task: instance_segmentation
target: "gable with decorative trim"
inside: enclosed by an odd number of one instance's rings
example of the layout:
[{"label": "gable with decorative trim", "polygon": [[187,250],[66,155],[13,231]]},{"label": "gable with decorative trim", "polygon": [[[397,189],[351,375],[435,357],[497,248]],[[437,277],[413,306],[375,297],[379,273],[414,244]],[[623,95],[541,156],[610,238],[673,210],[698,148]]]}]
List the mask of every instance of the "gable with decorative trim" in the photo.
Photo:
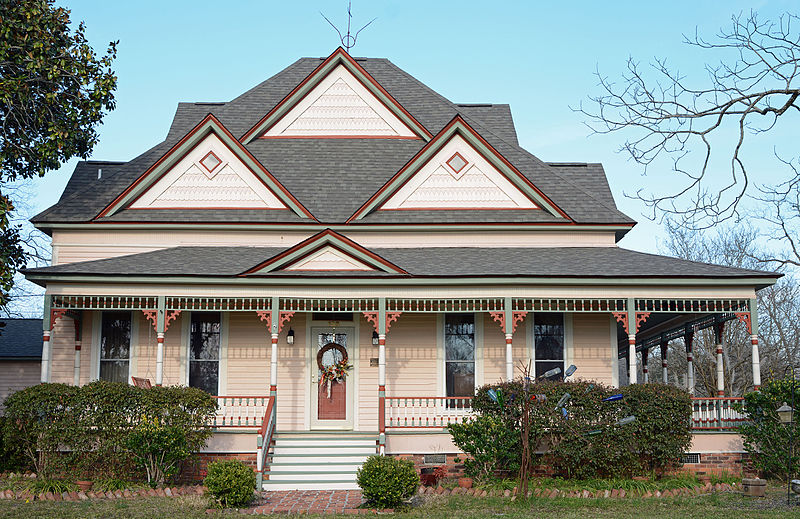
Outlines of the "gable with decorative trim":
[{"label": "gable with decorative trim", "polygon": [[340,64],[323,79],[298,103],[262,136],[267,137],[342,136],[359,137],[399,137],[416,138],[417,136],[360,82],[353,74]]},{"label": "gable with decorative trim", "polygon": [[289,265],[285,266],[282,270],[291,271],[372,271],[376,269],[339,250],[331,246],[326,246],[313,253]]},{"label": "gable with decorative trim", "polygon": [[390,198],[380,208],[381,210],[394,209],[538,209],[537,205],[461,137],[457,133]]},{"label": "gable with decorative trim", "polygon": [[222,142],[214,133],[207,136],[145,192],[130,205],[132,209],[181,208],[287,209],[286,205],[233,153]]}]

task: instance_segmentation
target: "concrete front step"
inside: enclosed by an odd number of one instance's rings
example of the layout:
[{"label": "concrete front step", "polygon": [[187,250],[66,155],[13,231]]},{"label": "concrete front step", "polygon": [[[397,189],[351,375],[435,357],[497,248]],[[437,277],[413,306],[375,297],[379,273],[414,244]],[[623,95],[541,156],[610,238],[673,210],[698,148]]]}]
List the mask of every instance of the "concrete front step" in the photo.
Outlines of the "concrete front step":
[{"label": "concrete front step", "polygon": [[365,447],[375,450],[375,438],[343,438],[334,440],[327,438],[316,437],[312,438],[293,438],[280,438],[276,439],[276,445],[283,447],[291,446],[292,447],[323,447],[327,446],[344,447]]},{"label": "concrete front step", "polygon": [[319,473],[331,471],[336,472],[347,472],[354,473],[363,465],[361,460],[356,462],[314,463],[308,462],[302,463],[298,462],[294,463],[290,462],[289,463],[283,462],[270,463],[268,467],[270,474],[279,473]]}]

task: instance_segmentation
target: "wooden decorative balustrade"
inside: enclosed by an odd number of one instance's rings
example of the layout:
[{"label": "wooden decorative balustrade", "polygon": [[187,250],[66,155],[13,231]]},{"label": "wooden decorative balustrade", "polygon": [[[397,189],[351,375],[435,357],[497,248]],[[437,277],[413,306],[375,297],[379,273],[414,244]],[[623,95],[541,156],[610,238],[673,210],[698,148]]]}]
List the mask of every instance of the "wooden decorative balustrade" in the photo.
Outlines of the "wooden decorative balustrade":
[{"label": "wooden decorative balustrade", "polygon": [[707,430],[711,431],[718,430],[728,430],[735,429],[747,420],[746,416],[738,412],[733,408],[733,404],[744,400],[740,397],[715,397],[713,398],[692,398],[693,409],[692,426],[694,430]]},{"label": "wooden decorative balustrade", "polygon": [[258,429],[262,427],[265,417],[265,413],[270,401],[270,396],[215,396],[218,408],[210,426],[217,428],[247,428]]}]

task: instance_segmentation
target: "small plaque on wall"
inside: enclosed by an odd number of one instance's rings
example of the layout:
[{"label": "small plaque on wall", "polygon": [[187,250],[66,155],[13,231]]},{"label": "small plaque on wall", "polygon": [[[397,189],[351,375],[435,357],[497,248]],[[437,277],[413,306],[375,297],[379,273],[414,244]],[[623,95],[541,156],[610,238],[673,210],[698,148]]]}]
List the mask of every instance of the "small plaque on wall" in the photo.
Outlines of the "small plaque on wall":
[{"label": "small plaque on wall", "polygon": [[370,358],[370,367],[378,367],[379,365],[379,359],[377,358]]}]

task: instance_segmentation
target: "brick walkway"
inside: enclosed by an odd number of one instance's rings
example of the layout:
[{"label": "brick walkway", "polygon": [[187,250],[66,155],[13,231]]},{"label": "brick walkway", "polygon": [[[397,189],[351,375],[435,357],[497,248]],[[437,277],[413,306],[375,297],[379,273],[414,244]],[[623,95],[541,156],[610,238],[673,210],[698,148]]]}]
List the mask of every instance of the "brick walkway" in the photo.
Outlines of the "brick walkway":
[{"label": "brick walkway", "polygon": [[[297,490],[293,491],[271,491],[263,493],[264,498],[262,503],[253,508],[253,513],[267,514],[272,513],[359,513],[358,507],[364,502],[360,490]],[[368,512],[363,508],[361,511]]]}]

